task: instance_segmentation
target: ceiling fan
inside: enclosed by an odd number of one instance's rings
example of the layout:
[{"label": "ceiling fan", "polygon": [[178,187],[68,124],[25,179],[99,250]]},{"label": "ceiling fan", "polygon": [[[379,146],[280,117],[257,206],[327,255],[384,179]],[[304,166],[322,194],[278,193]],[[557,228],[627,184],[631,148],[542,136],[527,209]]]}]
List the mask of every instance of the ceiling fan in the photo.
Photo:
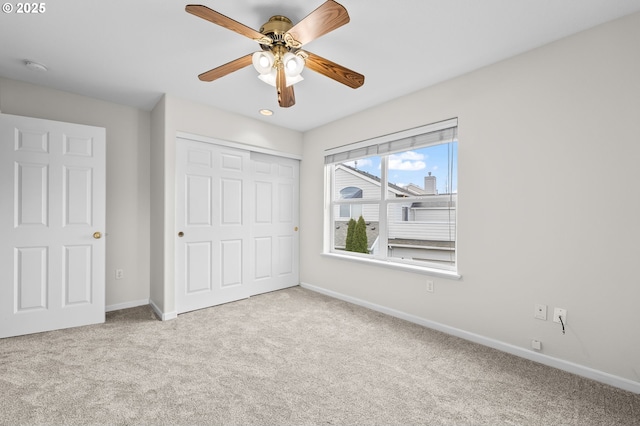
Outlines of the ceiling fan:
[{"label": "ceiling fan", "polygon": [[302,79],[301,72],[305,65],[312,70],[354,89],[364,85],[364,76],[358,73],[312,53],[301,49],[303,45],[348,23],[350,19],[346,9],[334,0],[328,0],[294,26],[288,17],[280,15],[273,16],[261,27],[259,32],[240,23],[203,5],[186,5],[187,12],[233,31],[260,43],[261,51],[249,54],[203,73],[198,76],[201,81],[212,81],[252,64],[259,73],[260,79],[276,87],[279,106],[289,107],[295,104],[293,85]]}]

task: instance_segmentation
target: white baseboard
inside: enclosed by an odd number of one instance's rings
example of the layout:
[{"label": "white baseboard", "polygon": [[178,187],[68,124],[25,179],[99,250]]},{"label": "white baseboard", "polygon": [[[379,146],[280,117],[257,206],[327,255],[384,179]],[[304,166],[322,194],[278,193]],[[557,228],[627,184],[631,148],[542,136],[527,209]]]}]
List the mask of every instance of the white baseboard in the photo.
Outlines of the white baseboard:
[{"label": "white baseboard", "polygon": [[158,317],[163,321],[171,320],[177,318],[177,312],[172,312],[166,313],[161,311],[159,307],[151,300],[149,300],[149,303],[152,308]]},{"label": "white baseboard", "polygon": [[149,299],[141,299],[141,300],[126,302],[117,304],[109,305],[105,307],[105,312],[109,312],[117,310],[126,309],[141,306],[150,304],[149,303]]},{"label": "white baseboard", "polygon": [[574,363],[539,353],[520,347],[442,324],[400,311],[320,287],[305,283],[300,283],[300,287],[316,292],[395,317],[432,329],[505,352],[552,367],[635,393],[640,394],[640,383]]}]

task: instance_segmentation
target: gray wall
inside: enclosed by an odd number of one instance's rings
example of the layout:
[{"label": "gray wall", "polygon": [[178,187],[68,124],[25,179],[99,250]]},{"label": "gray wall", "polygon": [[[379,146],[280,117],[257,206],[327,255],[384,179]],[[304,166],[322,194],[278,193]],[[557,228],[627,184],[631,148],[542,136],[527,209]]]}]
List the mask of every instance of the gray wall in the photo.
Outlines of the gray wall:
[{"label": "gray wall", "polygon": [[[0,77],[0,109],[3,113],[97,126],[106,128],[106,234],[106,303],[108,310],[148,303],[149,291],[150,252],[149,247],[149,182],[150,116],[149,112],[56,90]],[[124,277],[120,280],[115,280],[115,269],[123,269]]]},{"label": "gray wall", "polygon": [[[305,133],[301,183],[301,281],[320,290],[407,315],[522,353],[529,351],[532,338],[543,341],[542,355],[562,361],[564,366],[579,365],[584,371],[592,369],[626,381],[640,391],[640,287],[636,268],[640,251],[640,189],[637,172],[640,156],[640,49],[640,13],[587,31]],[[462,280],[450,280],[323,256],[323,157],[325,149],[455,117],[459,117],[458,262]],[[551,315],[554,306],[567,309],[568,331],[564,336],[558,323],[533,319],[534,303],[548,304]],[[426,293],[426,280],[435,280],[435,293]]]}]

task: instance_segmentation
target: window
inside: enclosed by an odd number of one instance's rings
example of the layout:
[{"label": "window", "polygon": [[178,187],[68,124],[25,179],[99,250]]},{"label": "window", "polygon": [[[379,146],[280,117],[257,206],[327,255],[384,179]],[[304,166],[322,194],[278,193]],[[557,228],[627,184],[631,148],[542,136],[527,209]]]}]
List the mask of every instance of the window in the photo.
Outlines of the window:
[{"label": "window", "polygon": [[[362,213],[362,206],[358,204],[340,204],[340,218],[353,218],[357,220]],[[340,190],[341,199],[347,199],[362,198],[362,189],[360,188],[350,186]]]},{"label": "window", "polygon": [[[456,218],[457,196],[457,118],[443,122],[325,151],[325,161],[327,177],[327,245],[325,252],[440,270],[456,271]],[[345,251],[350,218],[357,220],[361,215],[366,225],[368,253],[364,254]]]}]

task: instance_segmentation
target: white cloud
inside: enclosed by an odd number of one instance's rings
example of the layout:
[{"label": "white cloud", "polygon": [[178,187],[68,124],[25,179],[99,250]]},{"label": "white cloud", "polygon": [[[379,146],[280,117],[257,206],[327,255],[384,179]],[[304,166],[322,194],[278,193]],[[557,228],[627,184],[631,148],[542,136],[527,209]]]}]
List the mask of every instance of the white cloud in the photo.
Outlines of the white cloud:
[{"label": "white cloud", "polygon": [[414,151],[406,151],[400,153],[391,155],[390,157],[396,157],[402,160],[411,160],[409,161],[423,160],[425,159],[425,155]]},{"label": "white cloud", "polygon": [[423,170],[426,168],[426,164],[423,160],[425,155],[411,151],[407,151],[402,153],[390,155],[388,160],[389,170],[416,171]]}]

